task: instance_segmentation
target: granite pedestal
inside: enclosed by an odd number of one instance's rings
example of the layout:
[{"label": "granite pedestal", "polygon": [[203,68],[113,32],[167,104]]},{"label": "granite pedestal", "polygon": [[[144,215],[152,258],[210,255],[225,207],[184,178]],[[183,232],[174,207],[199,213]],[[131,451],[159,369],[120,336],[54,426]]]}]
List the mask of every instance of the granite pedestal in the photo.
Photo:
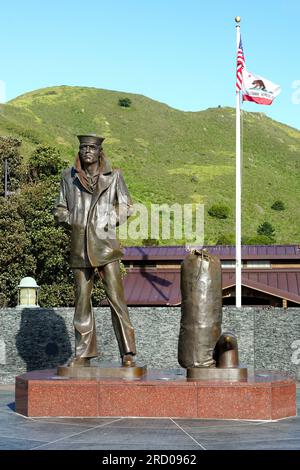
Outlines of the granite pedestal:
[{"label": "granite pedestal", "polygon": [[16,412],[31,417],[144,417],[165,417],[188,418],[264,420],[274,420],[296,415],[296,385],[294,379],[283,373],[271,371],[257,371],[245,380],[239,382],[221,381],[208,381],[189,379],[170,371],[150,370],[142,378],[128,379],[105,378],[99,379],[77,379],[56,376],[56,369],[25,373],[16,378]]}]

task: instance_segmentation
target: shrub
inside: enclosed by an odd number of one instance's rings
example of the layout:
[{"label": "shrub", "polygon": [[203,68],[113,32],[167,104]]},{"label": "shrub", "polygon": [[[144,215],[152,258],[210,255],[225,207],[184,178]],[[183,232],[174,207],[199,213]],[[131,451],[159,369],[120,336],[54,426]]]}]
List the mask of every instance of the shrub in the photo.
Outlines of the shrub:
[{"label": "shrub", "polygon": [[129,108],[131,106],[132,102],[130,99],[131,98],[120,98],[118,104],[119,102],[119,106]]},{"label": "shrub", "polygon": [[284,202],[280,200],[277,200],[272,204],[271,209],[278,211],[282,211],[285,210],[285,206]]},{"label": "shrub", "polygon": [[214,217],[220,219],[224,219],[228,218],[230,211],[229,207],[223,204],[215,204],[211,206],[212,207],[208,210],[208,214],[212,217]]},{"label": "shrub", "polygon": [[57,95],[58,93],[57,92],[53,90],[48,90],[50,91],[47,91],[43,94],[46,95]]},{"label": "shrub", "polygon": [[18,211],[18,204],[15,195],[8,198],[0,198],[0,238],[2,241],[0,253],[0,308],[16,306],[17,300],[17,286],[21,278],[27,276],[34,276],[36,269],[36,262],[31,252],[31,244],[30,235],[27,233],[25,223]]},{"label": "shrub", "polygon": [[275,234],[275,230],[274,227],[268,222],[266,221],[260,225],[259,226],[257,229],[257,234],[260,235],[264,235],[273,239]]},{"label": "shrub", "polygon": [[54,147],[48,146],[39,145],[30,157],[28,163],[29,178],[33,181],[42,179],[46,179],[52,176],[59,176],[62,170],[66,165],[67,162],[64,162],[61,157],[59,150]]}]

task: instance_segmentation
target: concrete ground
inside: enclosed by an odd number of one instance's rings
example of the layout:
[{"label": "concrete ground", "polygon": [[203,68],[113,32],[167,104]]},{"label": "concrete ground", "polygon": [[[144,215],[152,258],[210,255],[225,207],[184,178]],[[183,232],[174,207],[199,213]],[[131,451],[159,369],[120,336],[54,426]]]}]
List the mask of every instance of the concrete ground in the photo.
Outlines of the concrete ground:
[{"label": "concrete ground", "polygon": [[29,418],[16,414],[14,410],[14,386],[0,385],[0,450],[128,450],[172,450],[189,451],[212,450],[259,450],[263,449],[294,450],[300,450],[300,387],[297,388],[298,417],[269,422],[263,421],[217,420],[189,419],[153,418]]}]

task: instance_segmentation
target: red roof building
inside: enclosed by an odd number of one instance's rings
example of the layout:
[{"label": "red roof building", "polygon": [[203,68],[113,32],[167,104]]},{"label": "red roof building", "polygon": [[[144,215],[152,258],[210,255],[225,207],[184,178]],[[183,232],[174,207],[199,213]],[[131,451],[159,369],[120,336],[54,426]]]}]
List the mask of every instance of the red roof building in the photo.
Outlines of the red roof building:
[{"label": "red roof building", "polygon": [[[296,245],[277,245],[255,246],[242,246],[242,305],[260,305],[284,307],[291,306],[298,306],[300,302],[300,247]],[[162,306],[180,306],[181,301],[180,286],[180,265],[187,252],[184,246],[156,247],[126,247],[123,261],[128,274],[124,277],[125,292],[128,305],[141,306],[151,305]],[[220,258],[222,267],[223,305],[235,305],[235,246],[218,246],[205,246],[206,250]]]}]

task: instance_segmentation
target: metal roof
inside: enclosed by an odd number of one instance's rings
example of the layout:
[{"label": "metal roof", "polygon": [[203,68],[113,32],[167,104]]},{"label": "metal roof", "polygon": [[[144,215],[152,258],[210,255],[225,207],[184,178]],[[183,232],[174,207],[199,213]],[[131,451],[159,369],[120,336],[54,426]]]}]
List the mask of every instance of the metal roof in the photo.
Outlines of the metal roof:
[{"label": "metal roof", "polygon": [[[130,268],[124,279],[125,294],[128,305],[180,305],[181,300],[180,287],[180,269],[148,269]],[[243,269],[242,274],[242,285],[277,297],[286,299],[300,304],[300,269]],[[235,274],[234,270],[223,269],[222,272],[222,285],[223,289],[230,287],[235,285]]]},{"label": "metal roof", "polygon": [[149,270],[130,269],[124,279],[125,297],[128,305],[162,305],[177,304],[181,302],[180,289],[180,270],[166,270],[166,269],[158,271],[157,269]]},{"label": "metal roof", "polygon": [[[242,270],[242,285],[252,288],[259,291],[295,302],[300,303],[300,269],[271,269],[257,270],[251,269],[251,270]],[[223,289],[230,286],[235,285],[235,272],[222,272],[222,285]]]},{"label": "metal roof", "polygon": [[[136,247],[125,247],[125,255],[122,261],[142,261],[146,262],[153,261],[171,261],[182,260],[187,253],[187,248],[184,246],[170,246]],[[269,260],[274,259],[290,260],[295,259],[300,260],[300,245],[242,245],[242,259],[246,260],[253,259]],[[207,246],[201,247],[213,254],[219,256],[221,260],[230,260],[235,259],[235,246],[217,245],[215,246]]]}]

